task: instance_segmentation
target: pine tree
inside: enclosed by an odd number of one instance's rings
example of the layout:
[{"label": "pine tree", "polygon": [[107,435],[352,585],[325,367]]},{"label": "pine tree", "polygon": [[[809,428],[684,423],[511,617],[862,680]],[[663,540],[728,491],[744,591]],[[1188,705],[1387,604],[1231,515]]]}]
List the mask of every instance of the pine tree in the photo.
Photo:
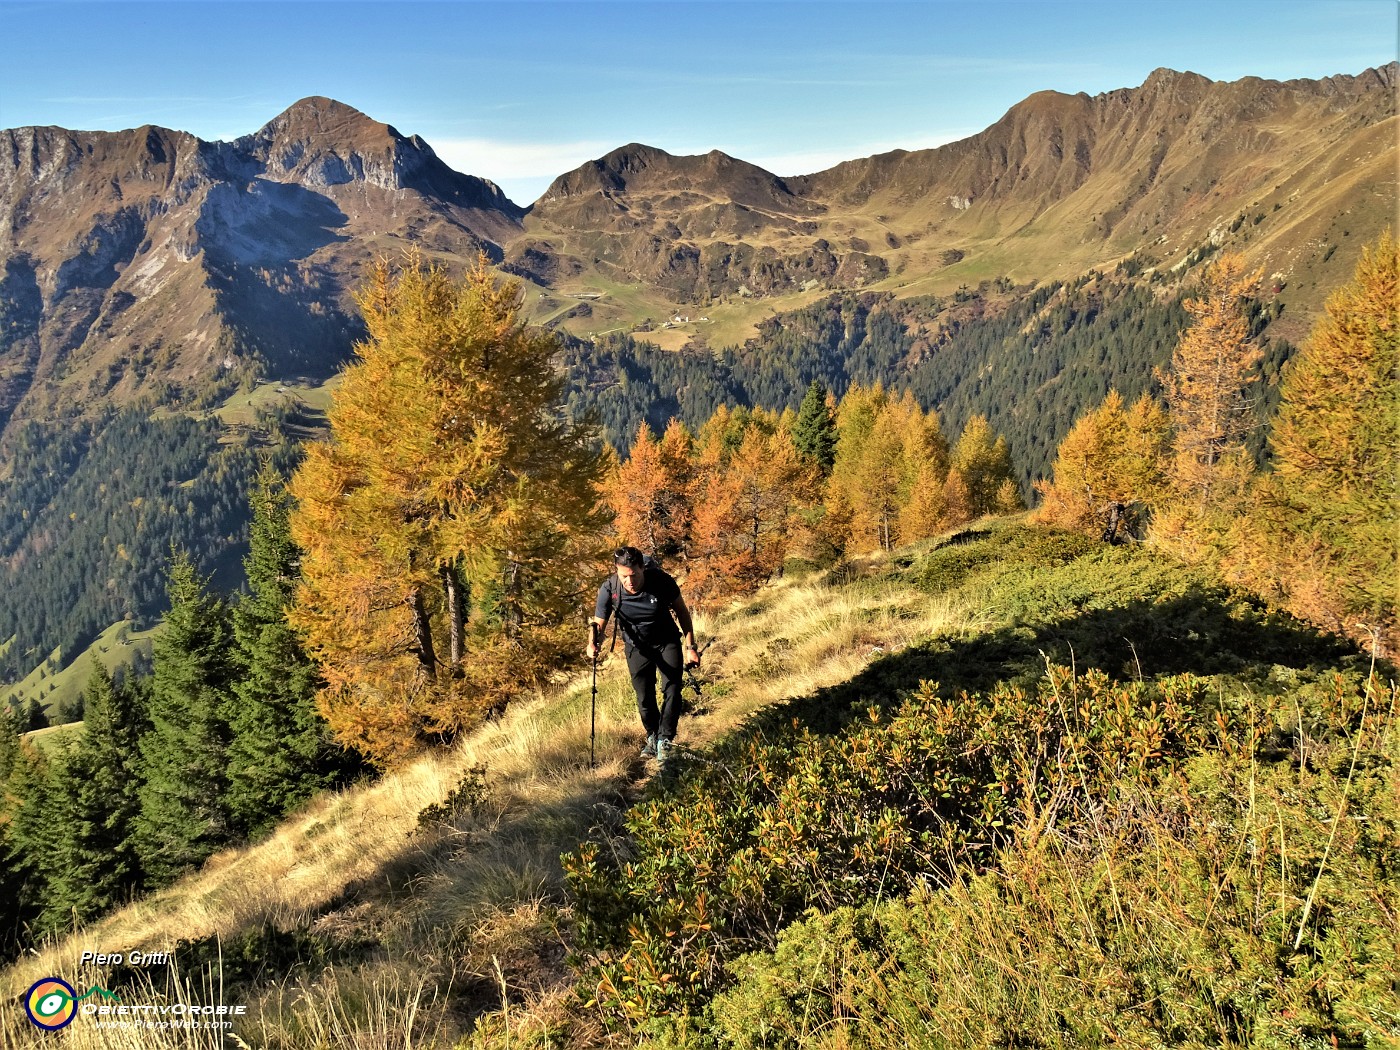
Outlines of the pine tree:
[{"label": "pine tree", "polygon": [[318,706],[339,738],[383,765],[403,759],[423,743],[469,728],[516,693],[542,681],[578,648],[567,623],[577,598],[579,568],[596,552],[603,525],[595,497],[603,463],[588,429],[565,421],[559,411],[562,381],[553,368],[555,338],[520,324],[518,284],[497,285],[483,257],[460,283],[411,254],[397,274],[381,263],[358,298],[369,331],[335,395],[329,442],[311,446],[293,481],[292,539],[304,550],[302,577],[291,616],[326,678]]},{"label": "pine tree", "polygon": [[33,751],[21,741],[19,718],[12,708],[0,707],[0,955],[7,957],[19,946],[22,927],[35,915],[39,898],[35,891],[33,861],[26,849],[22,834],[17,834],[18,818],[30,793],[29,765]]},{"label": "pine tree", "polygon": [[286,618],[299,577],[301,552],[290,536],[290,499],[280,475],[266,462],[257,476],[251,502],[250,548],[244,564],[249,590],[233,607],[232,624],[237,672],[226,711],[230,728],[227,801],[236,826],[245,835],[264,829],[302,802],[329,785],[350,768],[349,756],[331,741],[328,728],[316,710],[315,697],[321,683],[317,670]]},{"label": "pine tree", "polygon": [[816,466],[824,477],[829,475],[834,465],[837,440],[837,430],[835,416],[829,403],[829,395],[825,387],[817,380],[813,380],[802,401],[792,431],[793,442],[800,456],[807,462]]},{"label": "pine tree", "polygon": [[1352,281],[1331,296],[1310,337],[1283,375],[1279,412],[1271,434],[1275,493],[1282,512],[1278,540],[1293,553],[1284,583],[1294,610],[1331,628],[1362,636],[1375,628],[1392,654],[1400,645],[1400,629],[1397,625],[1397,582],[1400,578],[1400,532],[1396,523],[1400,508],[1400,280],[1396,240],[1388,233],[1360,259]]},{"label": "pine tree", "polygon": [[234,839],[234,828],[226,798],[229,730],[223,714],[232,673],[232,640],[225,603],[209,593],[186,554],[175,553],[166,584],[170,606],[153,646],[154,668],[148,711],[150,727],[140,740],[141,781],[137,835],[142,865],[154,886],[165,885]]},{"label": "pine tree", "polygon": [[34,732],[50,727],[50,721],[43,707],[36,698],[30,697],[25,703],[23,717],[24,732]]},{"label": "pine tree", "polygon": [[52,864],[46,883],[40,926],[48,930],[61,930],[74,921],[84,923],[112,909],[141,885],[142,876],[135,838],[136,820],[140,811],[138,747],[145,724],[140,698],[130,685],[116,686],[101,663],[95,664],[83,694],[86,717],[76,746],[61,751],[51,763],[48,776],[50,797],[63,796],[64,815],[58,824]]},{"label": "pine tree", "polygon": [[50,799],[49,762],[44,754],[26,742],[21,745],[6,785],[5,876],[13,892],[9,909],[15,917],[13,926],[17,940],[22,926],[36,920],[44,905],[48,881],[58,860],[61,822],[69,805],[69,796],[65,791]]}]

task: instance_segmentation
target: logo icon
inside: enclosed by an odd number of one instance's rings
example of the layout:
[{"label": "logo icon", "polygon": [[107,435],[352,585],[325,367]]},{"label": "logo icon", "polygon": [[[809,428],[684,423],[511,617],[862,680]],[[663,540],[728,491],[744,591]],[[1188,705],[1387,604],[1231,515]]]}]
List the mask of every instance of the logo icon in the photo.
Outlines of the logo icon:
[{"label": "logo icon", "polygon": [[96,986],[89,988],[83,995],[78,995],[72,985],[59,978],[49,977],[40,980],[30,987],[25,997],[26,1014],[34,1025],[48,1031],[56,1031],[69,1025],[76,1014],[76,1004],[96,994],[107,1000],[119,1001],[117,994]]},{"label": "logo icon", "polygon": [[49,977],[36,982],[28,991],[25,997],[25,1008],[29,1018],[39,1028],[51,1031],[62,1029],[71,1023],[76,1013],[77,994],[72,986],[59,978]]}]

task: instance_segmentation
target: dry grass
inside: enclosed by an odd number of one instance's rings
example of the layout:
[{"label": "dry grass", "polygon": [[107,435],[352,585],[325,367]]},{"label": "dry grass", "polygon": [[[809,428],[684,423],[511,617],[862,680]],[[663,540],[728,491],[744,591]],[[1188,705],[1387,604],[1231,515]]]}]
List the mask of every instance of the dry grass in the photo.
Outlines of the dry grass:
[{"label": "dry grass", "polygon": [[[514,1034],[548,1032],[563,1016],[572,976],[564,963],[571,923],[558,856],[600,823],[615,823],[646,781],[633,699],[620,652],[604,660],[598,682],[596,768],[590,768],[590,687],[586,674],[507,712],[449,752],[431,754],[380,780],[319,798],[291,816],[266,840],[217,854],[197,873],[23,959],[0,976],[0,992],[14,998],[40,977],[59,974],[100,984],[107,973],[78,965],[82,951],[174,950],[180,940],[233,936],[263,927],[307,931],[330,942],[368,939],[378,945],[365,956],[263,986],[236,1035],[249,1047],[447,1046],[475,1029],[474,1042],[505,1045]],[[700,749],[766,704],[848,679],[877,655],[931,634],[964,629],[959,611],[912,589],[883,580],[834,586],[809,578],[778,580],[747,601],[696,619],[700,636],[717,638],[706,658],[704,704],[681,724],[682,743]],[[485,767],[485,794],[473,804],[420,825],[419,814],[443,802],[474,768]],[[30,1045],[37,1034],[21,1015],[0,1025],[0,1047]],[[170,1047],[171,1032],[122,1043],[77,1043],[73,1045]],[[857,578],[880,572],[881,557],[854,567]]]}]

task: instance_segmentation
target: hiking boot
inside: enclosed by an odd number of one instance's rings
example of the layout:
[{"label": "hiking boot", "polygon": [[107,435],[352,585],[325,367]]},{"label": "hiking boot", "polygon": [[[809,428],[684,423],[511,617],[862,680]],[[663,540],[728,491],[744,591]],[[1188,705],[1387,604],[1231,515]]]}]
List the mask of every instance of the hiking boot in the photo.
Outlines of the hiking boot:
[{"label": "hiking boot", "polygon": [[646,741],[640,752],[642,757],[656,757],[658,753],[657,740],[654,734],[647,736]]},{"label": "hiking boot", "polygon": [[664,767],[669,759],[672,748],[672,743],[669,739],[663,738],[656,739],[656,755],[658,763]]}]

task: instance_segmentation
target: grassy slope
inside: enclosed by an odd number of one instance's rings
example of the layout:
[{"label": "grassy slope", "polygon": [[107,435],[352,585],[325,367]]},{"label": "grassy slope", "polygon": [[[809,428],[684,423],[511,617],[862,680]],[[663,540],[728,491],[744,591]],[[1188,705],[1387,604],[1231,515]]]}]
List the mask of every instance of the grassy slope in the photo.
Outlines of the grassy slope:
[{"label": "grassy slope", "polygon": [[23,705],[31,698],[38,699],[51,716],[66,704],[71,706],[81,694],[92,668],[92,660],[100,660],[110,673],[128,667],[139,653],[149,657],[156,627],[145,631],[132,631],[128,623],[120,622],[110,626],[97,637],[87,649],[65,665],[61,653],[57,650],[20,682],[0,693],[0,703],[14,702]]},{"label": "grassy slope", "polygon": [[[519,706],[451,753],[431,756],[377,783],[314,801],[263,842],[219,855],[197,874],[12,967],[3,976],[4,994],[14,996],[43,974],[120,984],[123,975],[80,970],[76,957],[87,949],[173,948],[181,941],[219,938],[224,981],[254,1008],[239,1033],[252,1046],[525,1045],[593,1045],[605,1035],[599,1018],[572,999],[576,974],[564,960],[576,941],[576,919],[564,887],[559,855],[589,836],[609,838],[639,801],[666,804],[678,785],[649,778],[636,753],[635,713],[619,660],[612,659],[599,680],[597,770],[589,768],[589,682],[576,678],[548,696]],[[946,696],[1009,679],[1032,683],[1050,659],[1098,665],[1120,678],[1188,670],[1245,680],[1274,666],[1298,669],[1356,662],[1331,642],[1227,600],[1200,577],[1146,555],[1077,544],[1036,552],[1005,522],[928,557],[926,548],[870,559],[821,576],[778,581],[750,600],[701,618],[701,636],[714,636],[703,706],[682,722],[682,741],[693,772],[738,729],[795,717],[830,730],[869,697],[896,698],[928,678],[942,682]],[[176,950],[182,978],[197,987],[216,949],[209,944]],[[0,1046],[30,1045],[28,1030],[10,1016],[0,1031]],[[99,1046],[95,1032],[76,1023],[66,1036],[75,1047]],[[153,1035],[133,1046],[201,1045]]]}]

